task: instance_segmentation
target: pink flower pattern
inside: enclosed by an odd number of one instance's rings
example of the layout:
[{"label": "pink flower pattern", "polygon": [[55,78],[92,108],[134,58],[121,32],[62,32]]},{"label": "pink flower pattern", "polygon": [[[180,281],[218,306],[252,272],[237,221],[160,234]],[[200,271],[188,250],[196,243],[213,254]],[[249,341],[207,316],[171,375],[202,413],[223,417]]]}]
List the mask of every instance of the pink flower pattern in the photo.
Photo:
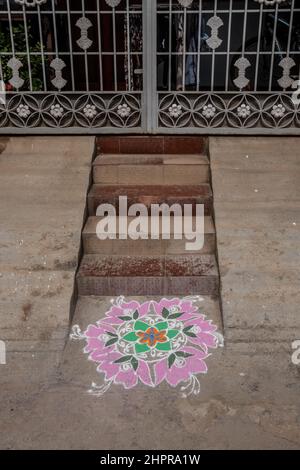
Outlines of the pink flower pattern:
[{"label": "pink flower pattern", "polygon": [[[207,373],[207,366],[205,360],[208,356],[208,350],[218,348],[218,340],[217,327],[203,315],[199,311],[193,300],[176,298],[172,299],[162,299],[158,302],[153,300],[142,303],[135,301],[126,302],[122,297],[114,303],[104,317],[92,325],[88,326],[82,337],[87,342],[83,352],[89,355],[89,359],[97,364],[97,371],[104,375],[104,385],[98,389],[94,394],[102,395],[112,383],[121,385],[126,389],[132,389],[140,383],[150,387],[155,387],[165,381],[172,387],[187,383],[192,383],[193,393],[197,393],[194,386],[198,383],[197,375]],[[149,334],[153,330],[161,332],[162,341],[153,341],[146,343],[141,340],[144,331]]]}]

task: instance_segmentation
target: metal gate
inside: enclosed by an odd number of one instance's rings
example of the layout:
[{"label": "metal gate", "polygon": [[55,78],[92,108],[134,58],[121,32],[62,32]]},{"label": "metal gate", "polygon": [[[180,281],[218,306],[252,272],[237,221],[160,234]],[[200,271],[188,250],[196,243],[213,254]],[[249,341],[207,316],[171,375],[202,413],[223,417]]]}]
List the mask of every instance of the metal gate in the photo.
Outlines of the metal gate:
[{"label": "metal gate", "polygon": [[0,73],[2,91],[0,95],[0,129],[1,133],[202,133],[300,133],[300,83],[299,79],[300,39],[300,0],[57,0],[0,0]]}]

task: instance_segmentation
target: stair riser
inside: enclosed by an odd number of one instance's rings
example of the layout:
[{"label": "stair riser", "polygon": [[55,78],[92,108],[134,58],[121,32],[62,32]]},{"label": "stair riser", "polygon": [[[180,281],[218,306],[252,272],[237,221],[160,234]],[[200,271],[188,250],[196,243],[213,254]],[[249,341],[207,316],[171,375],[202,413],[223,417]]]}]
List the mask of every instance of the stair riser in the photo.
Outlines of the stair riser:
[{"label": "stair riser", "polygon": [[[167,240],[130,240],[132,239],[124,240],[99,240],[96,235],[89,235],[83,234],[83,245],[85,254],[102,254],[104,255],[115,254],[132,256],[137,255],[150,255],[173,254],[181,254],[186,253],[185,243],[189,240],[173,240],[175,239]],[[199,251],[189,250],[188,253],[211,254],[215,252],[216,241],[215,234],[206,234],[205,237],[204,247]]]},{"label": "stair riser", "polygon": [[195,277],[172,277],[168,278],[158,277],[131,277],[127,278],[123,277],[104,278],[94,277],[78,277],[77,280],[78,291],[79,295],[86,296],[92,295],[99,296],[117,296],[121,294],[126,296],[149,295],[195,295],[200,293],[203,295],[216,296],[218,292],[219,282],[217,276],[213,276]]},{"label": "stair riser", "polygon": [[[204,215],[208,216],[212,214],[212,208],[213,202],[211,196],[203,196],[187,198],[169,198],[161,199],[155,196],[144,196],[140,195],[142,196],[132,199],[128,196],[127,205],[128,207],[134,204],[141,204],[145,205],[150,214],[151,204],[161,204],[165,203],[171,206],[174,204],[179,204],[184,210],[184,204],[188,204],[193,206],[193,211],[192,215],[195,216],[196,214],[196,204],[204,204]],[[98,206],[102,204],[109,204],[113,205],[116,210],[117,215],[119,215],[119,198],[112,197],[110,198],[106,198],[99,196],[88,196],[88,210],[90,216],[95,216]]]},{"label": "stair riser", "polygon": [[117,136],[105,136],[96,138],[97,153],[118,153],[123,154],[130,153],[134,154],[138,153],[159,154],[195,154],[207,152],[207,138],[198,136]]},{"label": "stair riser", "polygon": [[102,184],[141,185],[151,185],[155,184],[160,185],[195,185],[209,182],[209,166],[207,165],[148,165],[101,165],[94,167],[93,172],[94,182]]}]

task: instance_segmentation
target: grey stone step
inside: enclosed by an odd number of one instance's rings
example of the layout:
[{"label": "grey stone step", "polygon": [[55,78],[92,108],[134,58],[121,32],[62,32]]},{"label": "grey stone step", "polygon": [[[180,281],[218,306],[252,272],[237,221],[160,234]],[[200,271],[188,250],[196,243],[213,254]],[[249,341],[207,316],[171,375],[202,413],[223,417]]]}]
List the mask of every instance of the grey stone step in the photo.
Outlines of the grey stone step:
[{"label": "grey stone step", "polygon": [[[177,254],[187,254],[185,245],[188,240],[184,238],[181,240],[174,239],[174,227],[171,222],[171,236],[170,240],[156,240],[151,239],[150,226],[150,221],[149,224],[148,239],[134,240],[130,238],[124,240],[119,238],[119,234],[117,234],[117,238],[113,240],[101,240],[97,237],[96,230],[98,222],[103,218],[100,217],[89,217],[83,231],[83,245],[85,254],[144,255]],[[187,251],[190,253],[206,254],[215,252],[215,248],[216,240],[214,223],[212,217],[206,216],[204,222],[204,247],[199,251]],[[135,218],[129,217],[127,226]],[[117,219],[117,227],[120,225]],[[192,226],[195,227],[195,221]],[[160,231],[161,234],[161,226]]]},{"label": "grey stone step", "polygon": [[127,196],[128,200],[128,206],[138,203],[144,204],[149,210],[152,204],[160,204],[165,203],[170,206],[176,203],[182,207],[186,204],[191,204],[194,206],[197,204],[204,204],[205,215],[211,215],[212,211],[212,205],[213,201],[211,188],[209,184],[201,183],[203,184],[186,186],[172,185],[168,186],[158,185],[108,185],[94,184],[91,189],[88,195],[88,208],[90,216],[96,215],[97,207],[101,204],[111,204],[118,210],[119,196]]},{"label": "grey stone step", "polygon": [[93,174],[94,182],[104,184],[151,185],[156,184],[177,185],[187,185],[205,183],[209,182],[209,162],[206,155],[196,154],[179,155],[169,154],[105,154],[97,156],[93,164]]},{"label": "grey stone step", "polygon": [[216,258],[212,255],[175,255],[153,256],[85,255],[82,260],[77,276],[78,295],[185,295],[198,294],[215,296],[218,292],[219,280]]}]

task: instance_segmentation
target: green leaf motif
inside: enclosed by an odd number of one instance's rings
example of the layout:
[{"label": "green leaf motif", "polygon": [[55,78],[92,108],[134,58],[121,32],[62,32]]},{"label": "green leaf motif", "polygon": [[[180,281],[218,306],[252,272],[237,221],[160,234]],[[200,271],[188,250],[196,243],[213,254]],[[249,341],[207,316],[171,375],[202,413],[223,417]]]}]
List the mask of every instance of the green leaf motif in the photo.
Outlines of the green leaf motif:
[{"label": "green leaf motif", "polygon": [[186,336],[192,337],[196,338],[197,336],[195,333],[191,332],[187,331],[189,332],[185,332]]},{"label": "green leaf motif", "polygon": [[162,311],[162,317],[164,318],[168,318],[170,313],[171,312],[167,311],[169,310],[164,307]]},{"label": "green leaf motif", "polygon": [[116,364],[125,363],[131,361],[133,357],[132,355],[127,355],[129,356],[124,356],[113,362]]},{"label": "green leaf motif", "polygon": [[170,351],[172,349],[171,344],[169,341],[167,342],[161,343],[157,343],[156,345],[156,349],[160,351]]},{"label": "green leaf motif", "polygon": [[139,318],[139,312],[136,310],[133,314],[133,319],[136,320]]},{"label": "green leaf motif", "polygon": [[135,350],[136,354],[141,354],[149,351],[151,349],[146,345],[148,344],[141,344],[137,343],[135,346]]},{"label": "green leaf motif", "polygon": [[114,344],[118,341],[118,337],[116,337],[111,339],[105,344],[105,348],[106,347],[110,346]]},{"label": "green leaf motif", "polygon": [[192,325],[185,327],[183,330],[184,333],[186,334],[186,332],[187,332],[193,328],[194,326],[195,325]]},{"label": "green leaf motif", "polygon": [[131,362],[131,364],[135,372],[138,368],[139,364],[138,360],[134,357],[132,357]]},{"label": "green leaf motif", "polygon": [[180,312],[176,313],[169,315],[168,319],[170,320],[171,319],[175,319],[181,317],[183,314],[183,312]]},{"label": "green leaf motif", "polygon": [[175,353],[177,357],[187,358],[193,356],[193,354],[187,353],[183,351],[179,351]]},{"label": "green leaf motif", "polygon": [[168,323],[169,322],[160,322],[154,325],[155,327],[158,331],[167,330],[169,326]]},{"label": "green leaf motif", "polygon": [[171,368],[174,363],[176,359],[176,356],[173,352],[168,358],[168,367]]},{"label": "green leaf motif", "polygon": [[119,319],[125,322],[126,321],[128,321],[132,320],[132,317],[128,316],[120,316]]},{"label": "green leaf motif", "polygon": [[127,334],[123,337],[123,340],[130,342],[134,342],[138,340],[138,336],[133,332],[131,332]]},{"label": "green leaf motif", "polygon": [[134,325],[134,329],[137,331],[146,331],[149,327],[149,325],[144,322],[143,322],[139,320],[137,320]]},{"label": "green leaf motif", "polygon": [[110,336],[113,337],[117,337],[117,334],[106,331],[105,333]]},{"label": "green leaf motif", "polygon": [[174,329],[170,329],[169,331],[168,329],[167,336],[170,340],[171,339],[175,338],[179,333],[179,330]]}]

